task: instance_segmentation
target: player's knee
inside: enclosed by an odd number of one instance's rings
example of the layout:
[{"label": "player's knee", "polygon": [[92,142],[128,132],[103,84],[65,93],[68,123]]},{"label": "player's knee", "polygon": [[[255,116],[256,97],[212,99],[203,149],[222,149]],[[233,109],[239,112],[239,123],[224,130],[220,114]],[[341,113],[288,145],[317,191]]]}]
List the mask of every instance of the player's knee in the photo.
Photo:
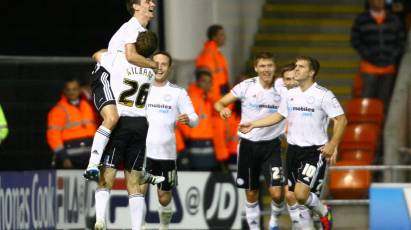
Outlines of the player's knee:
[{"label": "player's knee", "polygon": [[98,183],[98,188],[105,188],[111,190],[113,186],[114,182],[114,181],[107,180],[101,179],[100,180]]},{"label": "player's knee", "polygon": [[308,194],[304,193],[306,192],[300,191],[296,191],[294,192],[296,201],[301,205],[305,205],[306,202],[308,198]]},{"label": "player's knee", "polygon": [[253,203],[257,201],[258,201],[258,191],[256,190],[249,190],[247,191],[246,192],[246,198],[248,202]]},{"label": "player's knee", "polygon": [[171,201],[171,196],[165,195],[161,196],[159,198],[159,203],[163,206],[167,206]]},{"label": "player's knee", "polygon": [[277,203],[281,203],[284,199],[284,195],[282,191],[282,189],[270,189],[270,193],[272,200],[276,202]]},{"label": "player's knee", "polygon": [[114,129],[114,128],[117,124],[119,119],[119,117],[117,113],[113,113],[115,114],[110,114],[105,117],[103,122],[105,126],[111,130]]},{"label": "player's knee", "polygon": [[287,191],[286,194],[286,199],[288,204],[293,204],[297,202],[295,196],[296,195],[292,192]]}]

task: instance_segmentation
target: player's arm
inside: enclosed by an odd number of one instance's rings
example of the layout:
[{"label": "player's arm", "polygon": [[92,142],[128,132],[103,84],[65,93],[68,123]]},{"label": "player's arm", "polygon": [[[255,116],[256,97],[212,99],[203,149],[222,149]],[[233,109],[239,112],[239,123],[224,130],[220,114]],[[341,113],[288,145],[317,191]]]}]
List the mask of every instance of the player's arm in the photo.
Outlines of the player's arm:
[{"label": "player's arm", "polygon": [[197,126],[198,124],[199,118],[195,111],[191,100],[186,91],[184,89],[180,95],[178,102],[178,110],[182,113],[177,117],[177,121],[182,124],[185,124],[192,128]]},{"label": "player's arm", "polygon": [[334,161],[336,157],[337,151],[336,151],[339,144],[343,136],[345,128],[347,124],[347,120],[345,115],[343,114],[332,118],[334,127],[333,128],[333,133],[332,138],[328,143],[324,145],[321,149],[322,154],[328,159],[332,158],[332,161]]},{"label": "player's arm", "polygon": [[158,66],[155,62],[151,60],[146,58],[138,53],[135,46],[135,43],[130,43],[125,45],[125,55],[128,62],[134,65],[145,68],[151,68],[155,70],[157,70]]},{"label": "player's arm", "polygon": [[96,52],[92,55],[92,59],[96,61],[97,62],[101,62],[101,59],[105,52],[106,54],[107,50],[108,49],[100,49],[100,50]]},{"label": "player's arm", "polygon": [[233,103],[237,100],[237,96],[236,98],[232,92],[228,93],[219,100],[214,105],[215,110],[220,113],[221,118],[226,119],[230,117],[231,117],[232,112],[227,106]]},{"label": "player's arm", "polygon": [[284,116],[277,112],[275,113],[270,115],[264,118],[250,122],[244,123],[239,125],[239,128],[240,132],[245,133],[246,133],[250,132],[253,128],[258,128],[270,126],[277,124],[285,118]]}]

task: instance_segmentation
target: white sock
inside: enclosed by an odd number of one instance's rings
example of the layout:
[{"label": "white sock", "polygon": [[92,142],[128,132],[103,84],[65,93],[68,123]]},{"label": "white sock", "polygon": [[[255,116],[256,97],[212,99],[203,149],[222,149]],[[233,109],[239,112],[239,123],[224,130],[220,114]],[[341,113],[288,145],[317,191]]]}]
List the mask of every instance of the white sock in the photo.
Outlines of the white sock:
[{"label": "white sock", "polygon": [[259,202],[249,203],[247,200],[246,202],[246,207],[245,207],[247,223],[248,223],[249,227],[250,230],[259,230],[260,228],[260,209],[258,203]]},{"label": "white sock", "polygon": [[164,206],[160,205],[159,210],[160,228],[161,229],[168,229],[169,224],[171,221],[173,213],[172,208],[172,204],[171,202],[166,206]]},{"label": "white sock", "polygon": [[287,204],[287,208],[289,213],[292,224],[292,229],[301,229],[299,221],[300,221],[300,215],[299,208],[297,203],[294,203],[296,204],[290,206],[290,205]]},{"label": "white sock", "polygon": [[140,194],[131,194],[133,195],[129,195],[129,205],[131,221],[132,226],[132,230],[140,230],[143,223],[144,211],[145,204],[144,195]]},{"label": "white sock", "polygon": [[281,214],[284,209],[284,202],[282,202],[279,204],[274,201],[272,201],[271,204],[271,215],[269,225],[271,227],[277,227],[278,225],[278,218]]},{"label": "white sock", "polygon": [[109,140],[110,135],[112,131],[108,129],[102,125],[100,125],[100,126],[97,130],[94,136],[93,143],[91,149],[91,153],[89,163],[89,165],[99,165],[100,163],[103,152]]},{"label": "white sock", "polygon": [[314,226],[313,221],[311,215],[311,211],[304,205],[298,205],[299,213],[299,224],[302,230],[303,229],[314,229]]},{"label": "white sock", "polygon": [[105,220],[105,215],[109,198],[110,196],[110,190],[106,188],[100,188],[102,189],[97,189],[95,193],[95,200],[96,218],[98,220]]},{"label": "white sock", "polygon": [[306,205],[311,209],[320,215],[320,217],[326,216],[328,211],[326,206],[321,202],[316,194],[312,193],[311,192],[306,202]]}]

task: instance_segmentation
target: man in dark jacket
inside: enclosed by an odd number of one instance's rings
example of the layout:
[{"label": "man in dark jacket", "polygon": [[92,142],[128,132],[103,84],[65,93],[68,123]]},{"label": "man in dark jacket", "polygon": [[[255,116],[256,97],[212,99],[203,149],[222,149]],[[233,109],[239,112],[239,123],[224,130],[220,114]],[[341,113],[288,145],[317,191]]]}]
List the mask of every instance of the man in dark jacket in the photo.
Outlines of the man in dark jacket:
[{"label": "man in dark jacket", "polygon": [[351,44],[357,51],[361,57],[360,71],[364,86],[362,94],[363,97],[379,98],[383,100],[385,109],[387,111],[392,89],[395,82],[395,76],[397,69],[397,63],[403,51],[404,45],[405,35],[402,24],[396,15],[385,9],[385,0],[368,0],[370,9],[360,14],[356,19],[352,27]]}]

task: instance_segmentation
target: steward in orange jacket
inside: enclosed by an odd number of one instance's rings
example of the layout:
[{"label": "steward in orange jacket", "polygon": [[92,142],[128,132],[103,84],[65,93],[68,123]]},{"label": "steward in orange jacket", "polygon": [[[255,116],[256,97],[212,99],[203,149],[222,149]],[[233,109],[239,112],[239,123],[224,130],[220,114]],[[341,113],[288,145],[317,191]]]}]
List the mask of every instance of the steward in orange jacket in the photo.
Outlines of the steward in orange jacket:
[{"label": "steward in orange jacket", "polygon": [[213,25],[208,28],[207,34],[208,40],[204,45],[203,49],[199,55],[196,60],[196,68],[206,68],[210,70],[212,74],[212,86],[210,91],[209,96],[213,101],[213,103],[220,99],[224,95],[229,92],[229,80],[227,62],[225,58],[218,48],[224,46],[226,38],[223,27],[220,25]]},{"label": "steward in orange jacket", "polygon": [[220,161],[222,157],[224,160],[228,158],[228,152],[226,148],[221,148],[221,146],[225,145],[225,139],[218,138],[215,133],[216,124],[213,115],[213,104],[207,93],[211,85],[211,74],[205,70],[197,70],[196,73],[197,82],[188,86],[188,93],[192,101],[195,110],[199,117],[199,122],[197,127],[191,128],[181,125],[178,127],[186,142],[187,150],[189,157],[191,169],[205,171],[217,169],[219,165],[217,164],[216,160]]},{"label": "steward in orange jacket", "polygon": [[95,115],[94,117],[93,109],[88,102],[80,97],[80,86],[77,80],[70,80],[65,83],[63,95],[57,104],[48,112],[47,143],[54,152],[57,165],[57,167],[68,168],[75,168],[82,169],[87,166],[93,137],[96,130]]}]

